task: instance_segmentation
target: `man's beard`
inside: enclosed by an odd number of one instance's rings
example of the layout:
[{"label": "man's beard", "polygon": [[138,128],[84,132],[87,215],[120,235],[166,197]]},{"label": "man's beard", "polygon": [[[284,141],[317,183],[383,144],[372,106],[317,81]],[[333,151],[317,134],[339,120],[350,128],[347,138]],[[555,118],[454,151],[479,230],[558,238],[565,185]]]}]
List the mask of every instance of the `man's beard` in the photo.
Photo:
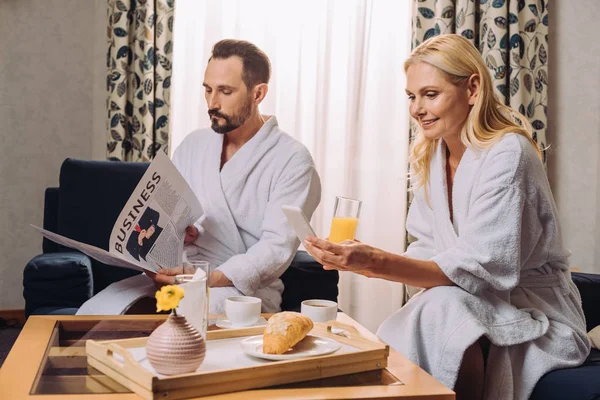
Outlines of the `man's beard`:
[{"label": "man's beard", "polygon": [[[251,102],[247,101],[237,114],[232,115],[228,115],[224,114],[217,110],[209,110],[208,112],[211,119],[211,127],[213,131],[220,134],[224,134],[229,132],[238,128],[246,122],[249,118],[251,114]],[[212,118],[213,117],[219,117],[225,120],[225,125],[220,125],[218,119]]]}]

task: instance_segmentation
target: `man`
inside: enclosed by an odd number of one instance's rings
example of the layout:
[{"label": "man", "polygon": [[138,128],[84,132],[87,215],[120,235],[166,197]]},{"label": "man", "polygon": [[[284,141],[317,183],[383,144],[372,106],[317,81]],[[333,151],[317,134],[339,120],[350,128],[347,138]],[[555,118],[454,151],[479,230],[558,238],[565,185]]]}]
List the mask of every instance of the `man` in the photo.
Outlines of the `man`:
[{"label": "man", "polygon": [[140,257],[145,260],[148,253],[156,241],[157,237],[162,233],[162,228],[157,225],[159,217],[159,213],[155,210],[147,206],[147,209],[139,220],[130,236],[126,247],[128,251],[136,260],[140,261]]},{"label": "man", "polygon": [[[235,40],[222,40],[214,45],[204,76],[205,96],[211,121],[211,129],[203,129],[190,133],[174,153],[173,162],[192,188],[206,213],[194,226],[188,227],[185,241],[187,256],[190,260],[205,260],[211,262],[210,287],[210,308],[212,313],[224,313],[224,299],[230,296],[248,295],[261,297],[263,312],[278,312],[280,308],[283,284],[279,278],[295,255],[299,242],[281,210],[282,205],[298,205],[309,219],[319,203],[321,190],[320,181],[310,154],[306,148],[281,130],[274,116],[260,115],[259,106],[267,94],[270,75],[270,62],[267,55],[250,42]],[[178,269],[162,270],[152,278],[159,283],[171,283]]]}]

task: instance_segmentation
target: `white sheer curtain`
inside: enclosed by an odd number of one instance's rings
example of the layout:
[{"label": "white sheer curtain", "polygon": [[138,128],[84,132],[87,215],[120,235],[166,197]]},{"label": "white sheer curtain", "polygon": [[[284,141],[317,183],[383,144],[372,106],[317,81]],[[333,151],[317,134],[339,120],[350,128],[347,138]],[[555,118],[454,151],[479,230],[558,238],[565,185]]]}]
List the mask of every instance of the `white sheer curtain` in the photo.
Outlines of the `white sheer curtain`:
[{"label": "white sheer curtain", "polygon": [[[252,41],[270,57],[273,71],[268,94],[261,108],[263,114],[276,115],[282,129],[306,145],[315,160],[323,185],[322,201],[311,222],[320,237],[327,236],[335,196],[339,195],[362,199],[363,203],[357,236],[364,242],[397,253],[404,251],[408,133],[409,121],[402,63],[410,51],[410,1],[382,0],[223,0],[176,0],[171,103],[171,149],[175,149],[185,135],[197,128],[209,126],[202,84],[204,70],[213,44],[226,37]],[[339,307],[372,330],[402,305],[403,285],[351,274],[341,274]]]}]

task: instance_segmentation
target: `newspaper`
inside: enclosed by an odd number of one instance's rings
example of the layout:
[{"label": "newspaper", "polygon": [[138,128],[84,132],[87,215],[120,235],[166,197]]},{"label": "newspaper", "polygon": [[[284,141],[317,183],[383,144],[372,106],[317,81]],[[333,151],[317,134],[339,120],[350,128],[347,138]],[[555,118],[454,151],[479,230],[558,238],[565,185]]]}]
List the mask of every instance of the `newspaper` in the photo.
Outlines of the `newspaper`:
[{"label": "newspaper", "polygon": [[115,223],[109,241],[109,251],[79,242],[32,225],[37,230],[46,238],[62,245],[76,249],[105,264],[143,271],[157,272],[159,268],[171,268],[183,265],[183,245],[186,228],[198,220],[203,214],[203,210],[197,198],[188,184],[165,153],[159,152],[139,182]]}]

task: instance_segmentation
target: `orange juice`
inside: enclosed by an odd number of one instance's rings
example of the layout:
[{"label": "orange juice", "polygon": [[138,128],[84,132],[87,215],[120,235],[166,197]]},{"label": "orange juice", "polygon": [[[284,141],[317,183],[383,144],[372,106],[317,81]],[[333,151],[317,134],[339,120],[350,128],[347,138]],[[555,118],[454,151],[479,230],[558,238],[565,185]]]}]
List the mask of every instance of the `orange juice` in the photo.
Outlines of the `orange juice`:
[{"label": "orange juice", "polygon": [[333,217],[329,236],[329,240],[333,243],[339,243],[345,240],[353,240],[355,237],[358,222],[358,218],[344,217]]}]

